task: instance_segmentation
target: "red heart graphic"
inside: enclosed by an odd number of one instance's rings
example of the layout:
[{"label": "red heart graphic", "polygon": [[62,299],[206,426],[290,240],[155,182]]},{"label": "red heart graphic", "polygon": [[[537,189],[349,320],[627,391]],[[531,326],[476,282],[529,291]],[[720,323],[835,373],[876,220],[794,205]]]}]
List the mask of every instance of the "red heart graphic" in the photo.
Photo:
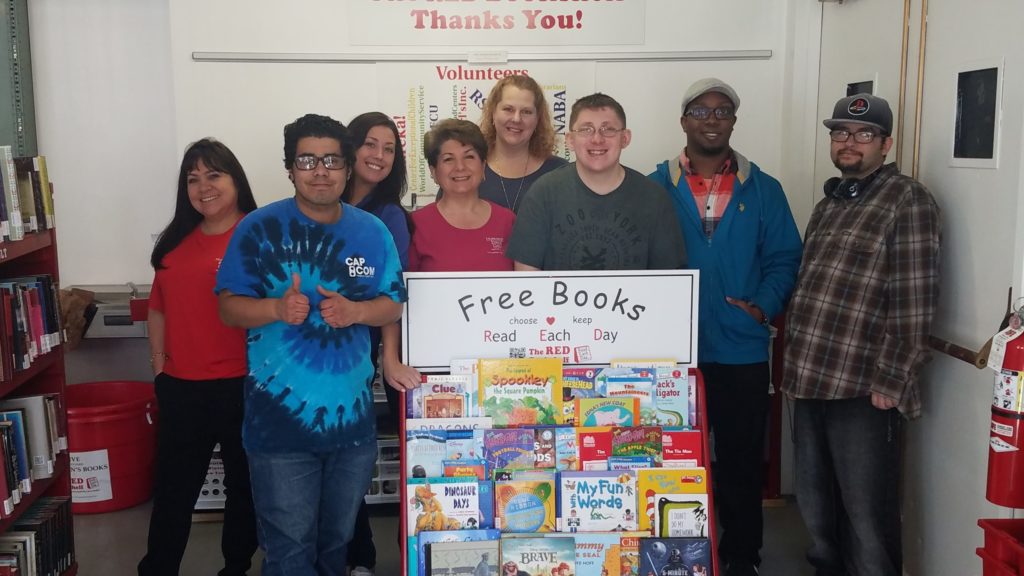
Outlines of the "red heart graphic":
[{"label": "red heart graphic", "polygon": [[548,324],[549,325],[553,325],[555,321],[555,317],[548,317],[547,316],[546,321]]}]

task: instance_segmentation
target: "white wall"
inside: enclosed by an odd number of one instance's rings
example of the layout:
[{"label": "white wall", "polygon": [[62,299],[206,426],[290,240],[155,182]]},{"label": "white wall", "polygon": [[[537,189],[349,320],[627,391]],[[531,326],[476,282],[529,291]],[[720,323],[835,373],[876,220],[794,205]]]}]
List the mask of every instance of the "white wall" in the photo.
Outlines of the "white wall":
[{"label": "white wall", "polygon": [[92,0],[85,2],[66,2],[59,0],[33,0],[29,5],[39,152],[47,156],[50,177],[54,184],[61,278],[63,285],[151,281],[152,273],[147,264],[152,245],[150,236],[164,227],[172,214],[177,167],[167,4],[165,0]]},{"label": "white wall", "polygon": [[[48,157],[56,188],[63,284],[147,282],[152,278],[147,262],[153,239],[171,217],[177,166],[184,146],[202,136],[215,136],[230,146],[243,162],[261,204],[291,193],[281,164],[282,126],[307,111],[326,113],[343,120],[376,107],[377,66],[357,63],[283,64],[195,62],[192,51],[350,53],[368,50],[348,45],[348,20],[352,3],[333,0],[308,0],[299,7],[269,0],[221,0],[213,3],[194,0],[84,0],[71,3],[54,0],[33,0],[30,9],[40,148]],[[644,172],[683,146],[678,121],[679,98],[690,81],[713,73],[732,83],[744,99],[733,144],[771,173],[780,175],[786,151],[781,111],[792,103],[782,101],[792,44],[787,33],[793,26],[795,0],[723,0],[681,3],[670,0],[646,0],[645,44],[622,49],[662,51],[773,50],[774,56],[768,61],[635,63],[598,63],[594,85],[623,101],[634,133],[633,145],[624,153],[624,162]],[[731,20],[728,34],[709,24],[725,16]],[[546,52],[546,47],[509,47],[517,52]],[[608,46],[572,47],[570,51],[609,50]],[[369,49],[377,52],[409,52],[408,47]],[[466,53],[471,47],[435,48],[444,52]]]},{"label": "white wall", "polygon": [[[1021,271],[1022,239],[1021,166],[1024,90],[1024,40],[1017,29],[1024,16],[1024,5],[1011,0],[985,2],[984,10],[967,10],[959,0],[929,0],[922,129],[920,179],[934,192],[943,210],[944,232],[942,296],[935,334],[968,347],[978,347],[995,331],[1003,313],[1007,288],[1012,285],[1015,296],[1022,294]],[[975,519],[1008,513],[989,504],[984,498],[988,447],[992,375],[945,356],[937,356],[930,368],[923,396],[925,412],[921,421],[910,428],[907,449],[907,496],[906,500],[908,564],[913,574],[980,573],[979,562],[972,552],[983,540]],[[955,71],[967,62],[1005,58],[1001,144],[1003,153],[997,170],[949,167],[955,96]]]}]

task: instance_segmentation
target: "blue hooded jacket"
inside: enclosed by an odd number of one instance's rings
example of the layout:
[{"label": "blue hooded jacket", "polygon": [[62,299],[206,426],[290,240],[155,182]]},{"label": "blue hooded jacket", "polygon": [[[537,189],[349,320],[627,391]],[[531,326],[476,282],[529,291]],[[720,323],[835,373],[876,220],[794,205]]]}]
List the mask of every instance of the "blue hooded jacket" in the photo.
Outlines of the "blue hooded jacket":
[{"label": "blue hooded jacket", "polygon": [[761,171],[758,166],[734,151],[738,170],[731,199],[711,239],[706,237],[700,215],[677,156],[661,163],[650,177],[668,191],[679,219],[688,253],[688,267],[700,271],[698,323],[698,363],[744,364],[762,362],[768,359],[769,331],[740,308],[727,302],[725,296],[753,302],[771,319],[783,310],[794,287],[801,259],[802,243],[785,195],[778,181]]}]

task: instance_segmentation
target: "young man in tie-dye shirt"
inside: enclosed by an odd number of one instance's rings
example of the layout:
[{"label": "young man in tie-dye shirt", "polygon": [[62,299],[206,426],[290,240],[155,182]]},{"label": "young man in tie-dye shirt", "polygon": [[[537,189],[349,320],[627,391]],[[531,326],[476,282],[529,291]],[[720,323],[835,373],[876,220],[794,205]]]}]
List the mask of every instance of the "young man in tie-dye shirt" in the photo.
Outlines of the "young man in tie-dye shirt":
[{"label": "young man in tie-dye shirt", "polygon": [[285,127],[285,164],[295,195],[252,212],[240,223],[221,264],[217,280],[221,317],[227,324],[247,328],[249,373],[246,381],[243,441],[249,458],[261,546],[265,552],[263,576],[291,574],[345,575],[347,548],[359,504],[367,490],[376,456],[376,431],[371,385],[374,372],[370,359],[368,326],[382,326],[398,319],[405,296],[399,258],[387,228],[376,217],[339,201],[355,157],[344,126],[331,118],[309,114]]}]

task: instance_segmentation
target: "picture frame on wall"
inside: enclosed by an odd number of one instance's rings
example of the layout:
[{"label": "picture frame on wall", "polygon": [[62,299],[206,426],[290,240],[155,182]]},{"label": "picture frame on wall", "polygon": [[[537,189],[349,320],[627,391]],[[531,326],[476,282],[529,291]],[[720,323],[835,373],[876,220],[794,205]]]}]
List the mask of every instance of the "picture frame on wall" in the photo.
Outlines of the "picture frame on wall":
[{"label": "picture frame on wall", "polygon": [[953,123],[950,166],[957,167],[998,169],[1001,115],[1002,117],[1002,91],[1004,62],[1001,58],[985,61],[975,61],[961,65],[954,73]]}]

